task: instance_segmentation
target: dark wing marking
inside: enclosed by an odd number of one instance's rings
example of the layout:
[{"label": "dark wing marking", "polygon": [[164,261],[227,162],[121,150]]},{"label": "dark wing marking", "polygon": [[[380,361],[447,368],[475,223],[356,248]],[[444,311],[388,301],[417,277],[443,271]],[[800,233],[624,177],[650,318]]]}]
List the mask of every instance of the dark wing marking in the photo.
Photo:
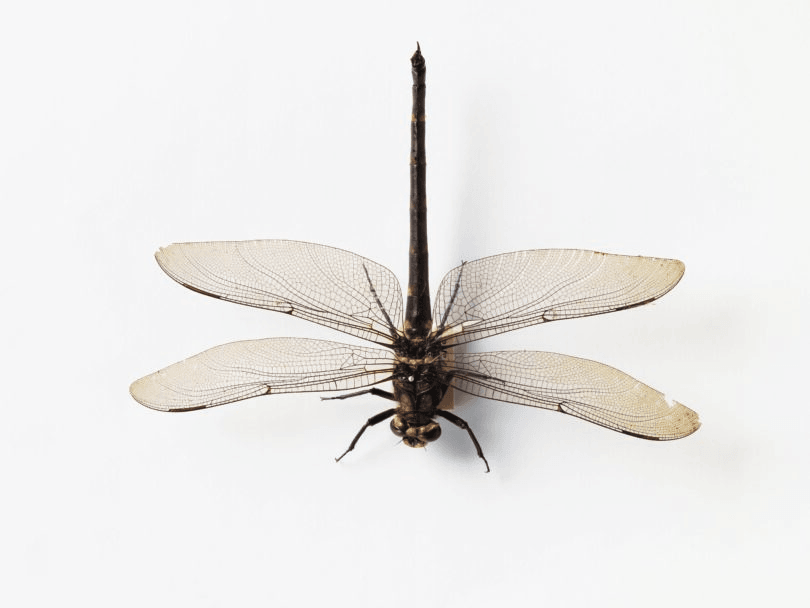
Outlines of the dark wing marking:
[{"label": "dark wing marking", "polygon": [[597,362],[554,353],[530,351],[502,351],[482,353],[457,353],[444,366],[452,372],[450,383],[453,387],[476,396],[563,412],[616,431],[642,438],[657,440],[674,440],[695,432],[700,426],[697,413],[677,402],[668,402],[664,395],[619,370]]},{"label": "dark wing marking", "polygon": [[616,255],[584,250],[562,249],[521,251],[493,256],[466,263],[452,270],[444,277],[438,291],[434,309],[434,319],[446,319],[443,343],[447,345],[462,344],[500,333],[544,322],[601,314],[646,304],[664,295],[677,284],[684,272],[684,264],[677,260],[636,256]]},{"label": "dark wing marking", "polygon": [[150,408],[165,411],[185,411],[210,407],[267,394],[302,392],[347,390],[372,385],[390,379],[394,366],[394,355],[386,350],[354,346],[329,341],[298,338],[270,338],[229,343],[215,347],[138,380],[131,385],[130,392],[136,401]]},{"label": "dark wing marking", "polygon": [[[161,248],[156,254],[157,263],[174,280],[195,291],[221,299],[246,305],[290,314],[370,341],[387,344],[392,342],[392,332],[402,324],[402,291],[394,274],[384,266],[355,254],[340,249],[304,242],[280,240],[256,240],[250,241],[180,243]],[[374,290],[391,321],[392,329],[374,296]]]}]

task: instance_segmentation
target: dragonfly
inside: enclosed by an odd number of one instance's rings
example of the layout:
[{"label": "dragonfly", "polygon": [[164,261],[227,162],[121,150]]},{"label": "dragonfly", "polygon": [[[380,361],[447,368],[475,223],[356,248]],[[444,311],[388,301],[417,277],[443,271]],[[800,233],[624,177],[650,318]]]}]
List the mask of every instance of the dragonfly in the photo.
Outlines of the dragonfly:
[{"label": "dragonfly", "polygon": [[389,419],[390,430],[407,446],[420,449],[441,436],[440,418],[466,432],[489,473],[489,464],[470,424],[441,405],[450,388],[478,397],[564,413],[633,437],[651,440],[674,440],[693,434],[700,426],[697,413],[619,370],[602,363],[557,353],[532,351],[458,352],[457,346],[524,327],[624,310],[653,302],[671,290],[683,276],[685,265],[676,259],[620,255],[577,249],[543,249],[512,252],[461,263],[442,279],[432,308],[428,276],[425,132],[426,63],[419,44],[411,59],[413,108],[411,119],[409,272],[404,311],[401,286],[391,270],[358,254],[320,244],[286,240],[264,240],[176,243],[160,249],[155,258],[164,272],[186,288],[218,299],[295,316],[370,342],[373,348],[317,339],[279,337],[234,342],[217,346],[137,380],[129,391],[140,404],[159,411],[182,412],[208,408],[260,396],[302,392],[343,392],[323,399],[346,399],[368,394],[389,400],[393,406],[367,419],[337,462],[352,451],[367,429]]}]

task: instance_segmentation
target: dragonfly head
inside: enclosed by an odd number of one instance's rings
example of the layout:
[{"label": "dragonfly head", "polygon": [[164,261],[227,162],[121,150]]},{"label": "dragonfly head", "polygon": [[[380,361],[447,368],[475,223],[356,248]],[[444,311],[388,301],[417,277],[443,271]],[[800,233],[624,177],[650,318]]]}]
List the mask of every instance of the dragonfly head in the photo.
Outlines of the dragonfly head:
[{"label": "dragonfly head", "polygon": [[405,418],[399,415],[395,415],[391,421],[390,427],[392,431],[396,436],[401,437],[404,444],[410,447],[425,447],[427,443],[437,440],[441,434],[441,430],[440,426],[437,422],[430,420],[424,424],[417,424],[410,422]]}]

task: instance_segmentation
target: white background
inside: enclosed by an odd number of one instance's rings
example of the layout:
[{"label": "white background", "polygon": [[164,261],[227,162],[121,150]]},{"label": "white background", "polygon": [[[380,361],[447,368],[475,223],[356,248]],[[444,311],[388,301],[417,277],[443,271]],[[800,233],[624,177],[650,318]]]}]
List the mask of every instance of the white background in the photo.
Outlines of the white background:
[{"label": "white background", "polygon": [[[807,605],[809,410],[806,385],[810,99],[810,7],[797,2],[359,2],[263,3],[257,2],[21,3],[0,13],[0,196],[2,200],[4,382],[1,408],[0,599],[7,606],[505,606],[648,606]],[[428,450],[405,450],[384,426],[372,430],[339,466],[334,462],[367,417],[389,406],[377,398],[322,403],[316,395],[282,396],[181,415],[160,414],[137,405],[126,391],[133,379],[212,346],[239,339],[290,335],[352,341],[342,334],[280,315],[204,298],[168,280],[151,258],[158,246],[180,241],[290,237],[333,245],[375,259],[406,281],[410,63],[418,39],[428,63],[428,183],[432,286],[459,261],[525,248],[574,247],[683,259],[688,272],[674,291],[650,307],[527,329],[475,344],[475,349],[540,349],[591,358],[616,366],[699,411],[704,426],[692,437],[672,443],[643,442],[555,413],[469,398],[455,408],[476,430],[494,471],[488,476],[464,433],[450,427]]]}]

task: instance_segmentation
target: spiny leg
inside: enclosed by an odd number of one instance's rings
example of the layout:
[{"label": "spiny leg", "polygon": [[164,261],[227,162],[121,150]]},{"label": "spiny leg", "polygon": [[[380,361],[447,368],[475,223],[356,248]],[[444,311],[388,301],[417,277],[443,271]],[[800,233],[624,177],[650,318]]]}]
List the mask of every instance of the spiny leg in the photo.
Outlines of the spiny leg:
[{"label": "spiny leg", "polygon": [[321,400],[339,400],[369,394],[391,400],[395,400],[393,393],[376,388],[371,388],[351,393],[329,397],[321,397]]},{"label": "spiny leg", "polygon": [[480,445],[468,423],[459,417],[445,410],[436,409],[435,414],[444,418],[458,427],[467,431],[477,451],[477,455],[484,461],[487,468],[486,472],[490,473],[490,468]]},{"label": "spiny leg", "polygon": [[[335,459],[337,463],[349,452],[354,449],[359,439],[367,428],[373,426],[386,419],[394,415],[396,408],[392,408],[382,412],[368,419],[349,445],[348,449],[339,457]],[[480,453],[480,447],[479,449],[479,455]]]}]

